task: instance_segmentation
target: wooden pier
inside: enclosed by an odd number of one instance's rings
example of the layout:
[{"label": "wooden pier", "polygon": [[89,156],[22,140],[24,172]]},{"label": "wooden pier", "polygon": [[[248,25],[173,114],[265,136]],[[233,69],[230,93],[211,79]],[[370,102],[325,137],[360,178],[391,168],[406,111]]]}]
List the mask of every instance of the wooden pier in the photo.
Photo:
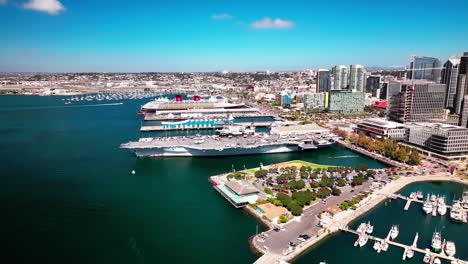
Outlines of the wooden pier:
[{"label": "wooden pier", "polygon": [[[428,249],[422,249],[418,248],[416,244],[417,242],[418,236],[416,236],[413,242],[413,245],[409,246],[401,243],[385,239],[385,240],[388,244],[393,246],[402,248],[404,251],[404,257],[406,256],[407,250],[411,249],[412,250],[419,253],[426,254],[430,254],[431,258],[431,260],[436,258],[448,260],[446,261],[457,261],[458,264],[468,264],[468,262],[454,257],[450,257],[441,252],[442,253],[438,253],[432,252]],[[350,229],[347,227],[343,227],[345,228],[339,228],[343,231],[357,235],[361,235],[360,233],[355,230]],[[378,241],[382,241],[383,239],[373,236],[369,235],[368,238],[371,240]],[[386,237],[389,238],[389,236]]]}]

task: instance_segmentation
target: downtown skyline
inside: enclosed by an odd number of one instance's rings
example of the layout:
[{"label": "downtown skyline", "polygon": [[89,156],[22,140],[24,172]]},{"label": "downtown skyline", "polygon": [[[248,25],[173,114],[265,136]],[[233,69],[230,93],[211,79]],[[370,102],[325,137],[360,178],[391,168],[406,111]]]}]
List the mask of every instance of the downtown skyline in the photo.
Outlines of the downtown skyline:
[{"label": "downtown skyline", "polygon": [[227,70],[232,71],[286,71],[322,68],[330,68],[335,65],[361,64],[367,66],[407,66],[411,55],[422,55],[436,57],[443,61],[456,54],[462,54],[468,42],[468,14],[458,10],[466,10],[468,2],[456,0],[449,5],[441,5],[434,1],[426,1],[424,7],[416,1],[394,1],[391,5],[362,0],[358,4],[341,1],[325,4],[306,1],[275,2],[259,1],[252,3],[248,1],[143,1],[134,2],[120,1],[79,2],[64,0],[0,0],[0,21],[4,26],[0,30],[3,40],[0,44],[0,72],[203,72]]}]

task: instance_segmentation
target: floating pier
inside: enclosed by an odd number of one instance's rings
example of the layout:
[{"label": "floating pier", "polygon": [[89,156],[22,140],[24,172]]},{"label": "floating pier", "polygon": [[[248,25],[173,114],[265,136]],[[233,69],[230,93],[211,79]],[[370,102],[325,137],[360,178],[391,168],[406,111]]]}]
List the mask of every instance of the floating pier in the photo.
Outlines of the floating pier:
[{"label": "floating pier", "polygon": [[[415,237],[412,245],[407,245],[397,242],[389,240],[390,232],[389,234],[385,240],[388,244],[397,247],[404,249],[404,252],[403,259],[406,259],[406,255],[408,250],[412,250],[416,252],[424,254],[428,254],[431,256],[431,260],[435,259],[436,258],[443,259],[449,261],[457,261],[453,263],[464,264],[468,264],[468,262],[454,257],[450,257],[442,253],[438,253],[432,252],[428,249],[421,249],[417,247],[418,234],[417,233]],[[360,233],[355,230],[350,229],[347,227],[343,227],[345,228],[339,228],[343,231],[354,234],[359,236],[363,234]],[[378,241],[382,241],[382,239],[374,236],[369,236],[367,237],[371,240]]]}]

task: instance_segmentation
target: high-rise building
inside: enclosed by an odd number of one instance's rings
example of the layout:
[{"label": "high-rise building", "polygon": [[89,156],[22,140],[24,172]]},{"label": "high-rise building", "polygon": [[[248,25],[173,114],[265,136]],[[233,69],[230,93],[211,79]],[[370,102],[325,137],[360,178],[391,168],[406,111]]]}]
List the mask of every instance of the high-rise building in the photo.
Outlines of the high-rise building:
[{"label": "high-rise building", "polygon": [[343,65],[339,65],[334,67],[333,67],[332,71],[333,77],[332,89],[335,90],[341,90],[348,89],[349,72],[349,68]]},{"label": "high-rise building", "polygon": [[401,122],[444,122],[445,114],[445,85],[424,81],[408,81],[404,82],[391,82],[389,85],[387,115],[390,120]]},{"label": "high-rise building", "polygon": [[322,92],[320,93],[305,93],[304,96],[304,110],[307,112],[320,112],[324,110],[328,107],[327,103],[328,93]]},{"label": "high-rise building", "polygon": [[430,57],[420,56],[412,56],[410,61],[410,65],[408,71],[408,79],[413,80],[430,80],[439,83],[440,81],[441,70],[440,65],[441,65],[439,59]]},{"label": "high-rise building", "polygon": [[362,92],[340,91],[331,91],[329,95],[329,100],[328,107],[329,111],[333,113],[348,114],[358,114],[363,112],[364,108],[365,94]]},{"label": "high-rise building", "polygon": [[465,52],[463,56],[460,57],[460,60],[458,72],[457,87],[454,98],[454,111],[455,113],[460,115],[462,111],[462,107],[465,96],[468,95],[468,52]]},{"label": "high-rise building", "polygon": [[460,119],[460,123],[459,125],[463,127],[468,128],[468,95],[465,95],[463,102],[463,104]]},{"label": "high-rise building", "polygon": [[366,93],[371,93],[374,97],[378,97],[381,95],[377,94],[378,89],[380,89],[380,76],[368,76],[366,80]]},{"label": "high-rise building", "polygon": [[348,83],[349,89],[355,91],[364,92],[365,78],[365,70],[363,66],[361,65],[350,65],[349,70],[349,79]]},{"label": "high-rise building", "polygon": [[331,89],[331,80],[330,71],[326,69],[319,69],[317,72],[316,89],[317,93],[324,92],[329,92]]},{"label": "high-rise building", "polygon": [[445,106],[448,108],[453,109],[455,104],[455,97],[457,90],[458,80],[460,61],[460,57],[451,57],[444,65],[444,69],[442,70],[441,83],[446,84],[446,91]]}]

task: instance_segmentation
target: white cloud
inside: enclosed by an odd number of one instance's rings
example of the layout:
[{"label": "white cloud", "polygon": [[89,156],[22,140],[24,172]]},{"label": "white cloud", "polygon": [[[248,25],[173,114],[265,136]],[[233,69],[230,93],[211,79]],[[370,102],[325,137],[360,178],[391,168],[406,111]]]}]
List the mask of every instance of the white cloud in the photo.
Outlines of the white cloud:
[{"label": "white cloud", "polygon": [[266,17],[263,19],[258,21],[252,22],[251,26],[256,29],[286,29],[294,27],[294,22],[287,20],[279,19],[281,18],[272,19],[268,17]]},{"label": "white cloud", "polygon": [[212,19],[217,20],[229,20],[235,17],[231,15],[226,13],[222,13],[220,14],[213,14],[211,17]]},{"label": "white cloud", "polygon": [[28,2],[23,4],[23,8],[47,13],[51,15],[55,15],[65,10],[65,8],[61,3],[59,0],[29,0]]}]

